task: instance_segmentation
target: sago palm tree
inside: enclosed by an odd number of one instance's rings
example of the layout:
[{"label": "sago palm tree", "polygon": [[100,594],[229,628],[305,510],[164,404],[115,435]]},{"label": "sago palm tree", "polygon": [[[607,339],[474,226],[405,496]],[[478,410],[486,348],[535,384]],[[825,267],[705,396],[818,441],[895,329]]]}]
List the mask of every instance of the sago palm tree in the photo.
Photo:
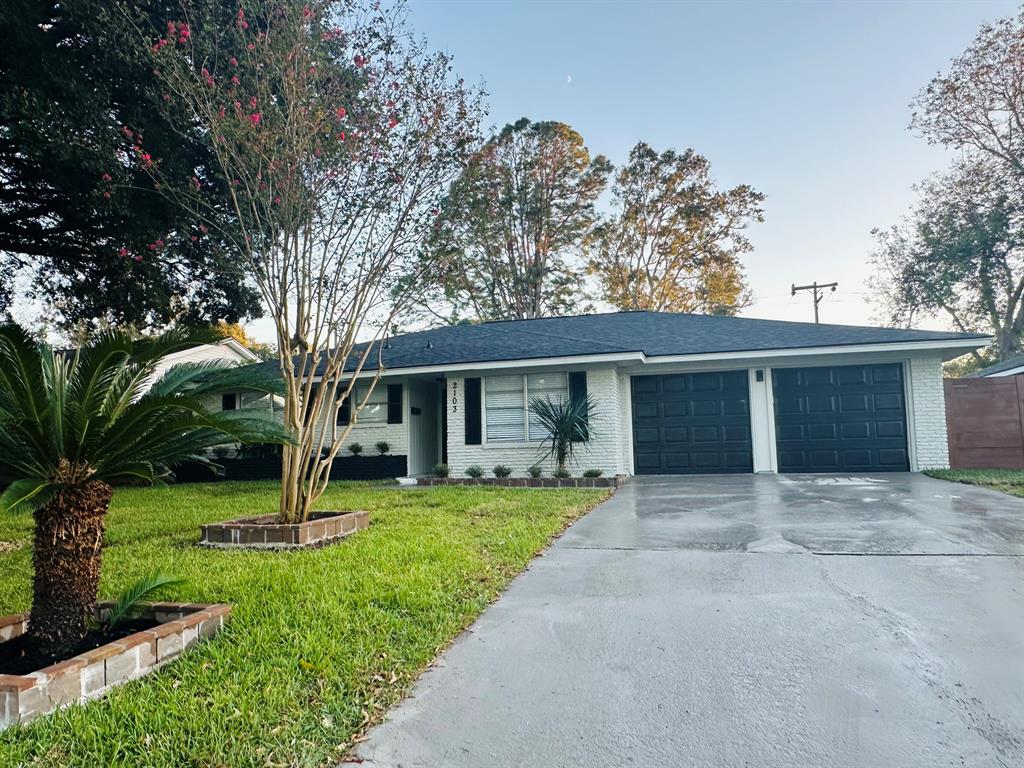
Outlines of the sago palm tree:
[{"label": "sago palm tree", "polygon": [[0,511],[30,511],[34,514],[33,595],[27,638],[33,651],[57,659],[83,640],[97,597],[105,519],[115,483],[158,483],[178,462],[195,461],[210,464],[202,449],[228,442],[282,442],[286,438],[269,413],[240,410],[214,413],[208,405],[223,393],[242,389],[273,393],[281,385],[258,367],[239,368],[213,364],[184,364],[161,372],[158,363],[166,355],[203,342],[178,331],[139,341],[122,332],[107,333],[90,346],[65,355],[33,341],[20,327],[0,325],[0,489]]}]

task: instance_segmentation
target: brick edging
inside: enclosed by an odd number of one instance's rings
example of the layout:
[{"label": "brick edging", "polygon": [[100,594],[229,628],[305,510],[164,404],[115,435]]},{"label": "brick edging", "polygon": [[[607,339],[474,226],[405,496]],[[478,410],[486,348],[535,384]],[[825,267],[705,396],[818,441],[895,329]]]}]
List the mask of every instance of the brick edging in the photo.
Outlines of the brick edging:
[{"label": "brick edging", "polygon": [[[181,655],[184,651],[220,630],[232,608],[224,604],[142,603],[145,614],[162,623],[150,629],[137,632],[76,656],[25,675],[0,674],[0,730],[15,724],[24,723],[65,706],[101,696],[115,686],[142,676]],[[27,629],[29,613],[0,616],[0,642],[22,635]],[[103,621],[114,602],[97,603],[96,620]]]},{"label": "brick edging", "polygon": [[288,549],[316,546],[342,538],[367,528],[369,524],[369,514],[366,510],[340,513],[320,513],[306,522],[285,524],[273,523],[277,515],[269,514],[201,525],[200,545],[218,548]]},{"label": "brick edging", "polygon": [[417,484],[421,486],[480,486],[517,487],[540,488],[621,488],[628,477],[622,474],[610,477],[602,477],[590,478],[586,477],[570,478],[456,478],[431,476],[417,478]]}]

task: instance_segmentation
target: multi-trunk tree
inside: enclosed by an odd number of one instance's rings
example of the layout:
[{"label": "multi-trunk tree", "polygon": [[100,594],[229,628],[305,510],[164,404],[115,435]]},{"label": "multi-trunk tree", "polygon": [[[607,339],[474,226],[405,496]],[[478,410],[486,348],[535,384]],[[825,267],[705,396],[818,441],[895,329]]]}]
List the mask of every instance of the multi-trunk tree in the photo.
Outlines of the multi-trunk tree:
[{"label": "multi-trunk tree", "polygon": [[[211,173],[234,213],[236,226],[220,234],[232,238],[275,326],[278,367],[284,380],[284,423],[295,441],[283,449],[280,519],[287,522],[306,519],[327,485],[332,463],[373,387],[359,400],[353,398],[355,377],[370,372],[395,313],[405,301],[401,280],[421,270],[420,252],[442,196],[473,148],[481,112],[479,96],[452,75],[449,57],[429,52],[404,25],[404,9],[318,0],[254,0],[233,8],[227,21],[219,9],[184,2],[177,17],[155,32],[126,5],[124,13],[149,40],[167,114],[177,116],[178,130],[212,152]],[[208,210],[199,173],[185,187],[164,182],[162,147],[143,143],[132,152],[136,164],[148,172],[163,195],[202,219]],[[374,385],[381,369],[364,379]]]},{"label": "multi-trunk tree", "polygon": [[589,270],[599,278],[603,298],[618,309],[733,314],[751,301],[739,257],[752,249],[745,230],[753,222],[763,221],[763,195],[745,185],[719,191],[711,180],[709,160],[691,150],[657,152],[642,141],[632,149],[627,164],[619,170],[612,188],[614,213],[595,229],[590,239]]}]

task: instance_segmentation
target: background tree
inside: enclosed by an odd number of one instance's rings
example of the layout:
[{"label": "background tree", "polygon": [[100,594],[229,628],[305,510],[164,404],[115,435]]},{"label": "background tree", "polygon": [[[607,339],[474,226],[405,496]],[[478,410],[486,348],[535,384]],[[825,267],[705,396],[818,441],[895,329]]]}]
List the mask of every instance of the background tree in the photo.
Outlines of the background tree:
[{"label": "background tree", "polygon": [[[213,159],[207,148],[179,136],[162,114],[147,46],[135,36],[123,35],[112,21],[110,4],[100,0],[78,0],[68,3],[9,0],[0,9],[5,44],[0,48],[0,315],[11,299],[14,273],[25,274],[34,296],[48,306],[48,319],[64,330],[72,325],[96,331],[98,322],[149,329],[180,321],[196,325],[222,319],[233,322],[260,314],[259,301],[234,250],[224,238],[212,237],[180,209],[156,192],[142,170],[119,159],[143,137],[166,148],[165,174],[183,180],[196,173],[211,196],[215,186],[205,172]],[[141,2],[135,7],[162,28],[167,20],[165,3]],[[230,225],[231,209],[210,210],[224,228]]]},{"label": "background tree", "polygon": [[150,482],[167,476],[175,464],[192,460],[209,464],[203,449],[227,442],[272,442],[284,439],[281,428],[263,409],[209,412],[205,403],[219,394],[245,389],[274,393],[280,384],[272,372],[204,364],[178,365],[158,376],[157,365],[167,354],[196,345],[179,331],[139,341],[120,331],[101,335],[94,345],[67,356],[32,341],[20,327],[0,325],[0,487],[7,487],[0,497],[0,512],[32,510],[35,522],[33,549],[33,598],[28,638],[36,653],[55,659],[66,657],[83,639],[97,598],[105,516],[112,496],[112,485],[121,482]]},{"label": "background tree", "polygon": [[681,153],[669,150],[659,154],[642,141],[631,150],[627,164],[618,171],[613,189],[615,213],[596,229],[591,241],[590,271],[599,277],[604,299],[620,309],[732,314],[752,301],[738,256],[753,249],[744,232],[752,222],[763,221],[763,196],[745,184],[723,192],[716,189],[710,175],[710,162],[690,148]]},{"label": "background tree", "polygon": [[977,157],[960,162],[949,172],[918,185],[919,201],[903,225],[875,233],[879,245],[874,257],[876,272],[871,286],[879,293],[881,306],[888,322],[909,327],[922,315],[945,315],[959,331],[988,331],[996,337],[997,359],[1006,359],[1024,348],[1024,196],[1005,183],[1005,175],[994,160]]},{"label": "background tree", "polygon": [[911,124],[931,142],[953,148],[973,150],[989,161],[991,167],[1018,186],[1024,186],[1024,9],[1015,16],[984,25],[969,48],[951,64],[948,72],[935,78],[916,98]]},{"label": "background tree", "polygon": [[[337,423],[343,400],[352,398],[355,377],[374,355],[404,297],[395,287],[400,278],[418,273],[421,247],[441,197],[475,145],[481,111],[478,97],[452,76],[449,57],[429,52],[405,26],[404,9],[317,0],[249,0],[226,25],[219,13],[183,3],[178,18],[151,34],[152,66],[159,72],[168,115],[178,117],[177,129],[214,153],[213,173],[234,211],[239,235],[235,242],[275,324],[278,366],[284,381],[284,424],[295,440],[283,449],[280,516],[283,521],[305,520],[327,486],[331,466],[379,375],[379,366],[364,400],[351,402],[349,423]],[[164,181],[164,150],[144,145],[133,156],[169,198],[201,218],[210,209],[199,177],[184,188]]]},{"label": "background tree", "polygon": [[584,238],[596,220],[595,202],[607,183],[612,167],[604,156],[591,157],[582,137],[567,124],[556,122],[532,122],[525,118],[506,126],[478,151],[447,194],[432,236],[427,289],[418,306],[434,313],[434,318],[450,322],[467,317],[479,320],[524,319],[580,312],[583,271],[576,260]]}]

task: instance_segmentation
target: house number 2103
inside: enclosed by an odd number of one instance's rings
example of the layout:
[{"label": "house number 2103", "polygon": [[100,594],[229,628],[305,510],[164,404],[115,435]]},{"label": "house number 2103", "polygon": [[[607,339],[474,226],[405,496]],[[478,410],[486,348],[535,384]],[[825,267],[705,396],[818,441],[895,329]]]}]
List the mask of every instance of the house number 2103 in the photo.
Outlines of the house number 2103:
[{"label": "house number 2103", "polygon": [[451,408],[453,413],[457,412],[458,398],[458,382],[453,381],[451,388]]}]

